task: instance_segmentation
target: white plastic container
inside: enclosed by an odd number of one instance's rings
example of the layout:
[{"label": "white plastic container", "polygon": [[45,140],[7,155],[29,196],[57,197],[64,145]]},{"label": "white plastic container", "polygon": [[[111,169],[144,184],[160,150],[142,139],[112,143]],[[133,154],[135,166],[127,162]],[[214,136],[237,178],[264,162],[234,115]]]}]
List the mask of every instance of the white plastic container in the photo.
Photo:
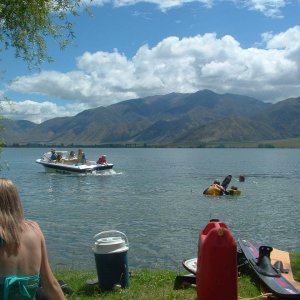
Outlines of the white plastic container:
[{"label": "white plastic container", "polygon": [[128,240],[125,234],[119,231],[111,230],[109,231],[104,231],[97,234],[94,237],[95,242],[94,243],[93,250],[95,258],[98,280],[100,289],[105,290],[111,290],[116,286],[120,286],[124,288],[128,286],[129,277],[128,266],[128,259],[127,254],[129,249],[129,245]]}]

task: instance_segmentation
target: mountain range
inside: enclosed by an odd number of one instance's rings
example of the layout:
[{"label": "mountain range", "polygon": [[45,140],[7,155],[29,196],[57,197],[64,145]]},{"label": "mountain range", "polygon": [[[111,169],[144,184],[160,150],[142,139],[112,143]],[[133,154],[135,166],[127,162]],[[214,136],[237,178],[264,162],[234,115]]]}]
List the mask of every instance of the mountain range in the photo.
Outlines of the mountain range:
[{"label": "mountain range", "polygon": [[2,133],[2,138],[7,145],[35,144],[40,145],[83,145],[90,146],[108,144],[136,144],[180,146],[197,146],[214,142],[241,142],[296,138],[300,138],[300,97],[287,99],[273,104],[264,102],[247,96],[232,94],[218,94],[208,90],[203,90],[193,93],[173,93],[123,101],[113,105],[86,110],[72,117],[58,117],[36,124],[29,121],[3,119],[5,129]]}]

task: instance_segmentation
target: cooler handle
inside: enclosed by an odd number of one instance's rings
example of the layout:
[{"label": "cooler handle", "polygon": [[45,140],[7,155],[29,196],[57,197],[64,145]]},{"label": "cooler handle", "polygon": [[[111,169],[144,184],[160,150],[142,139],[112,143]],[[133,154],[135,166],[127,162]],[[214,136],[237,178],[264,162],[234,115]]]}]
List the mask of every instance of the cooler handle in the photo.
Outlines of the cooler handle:
[{"label": "cooler handle", "polygon": [[125,244],[128,248],[129,244],[128,239],[126,235],[122,232],[114,230],[107,230],[109,231],[104,231],[99,233],[94,236],[94,239],[97,240],[97,238],[102,236],[114,233],[121,235],[124,239],[125,240]]}]

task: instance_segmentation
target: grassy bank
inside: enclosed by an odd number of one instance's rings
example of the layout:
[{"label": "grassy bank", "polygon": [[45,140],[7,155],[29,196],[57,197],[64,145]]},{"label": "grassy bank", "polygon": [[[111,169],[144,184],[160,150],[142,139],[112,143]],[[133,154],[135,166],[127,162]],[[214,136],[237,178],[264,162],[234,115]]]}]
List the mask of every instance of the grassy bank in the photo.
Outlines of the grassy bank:
[{"label": "grassy bank", "polygon": [[[190,286],[186,286],[186,288],[174,289],[174,285],[176,276],[186,274],[185,272],[180,273],[175,271],[161,270],[145,270],[139,269],[137,270],[131,270],[131,274],[129,282],[129,288],[123,289],[119,289],[109,292],[101,292],[97,286],[85,283],[91,279],[96,278],[96,271],[86,271],[64,270],[56,271],[55,274],[58,279],[64,280],[68,287],[72,288],[74,292],[68,299],[73,300],[81,300],[86,299],[93,300],[97,299],[116,300],[176,300],[196,300],[196,289]],[[261,295],[259,282],[250,268],[244,267],[242,274],[238,277],[238,286],[239,296],[243,298],[249,298]],[[300,281],[300,253],[291,253],[291,260],[294,277],[297,281]]]}]

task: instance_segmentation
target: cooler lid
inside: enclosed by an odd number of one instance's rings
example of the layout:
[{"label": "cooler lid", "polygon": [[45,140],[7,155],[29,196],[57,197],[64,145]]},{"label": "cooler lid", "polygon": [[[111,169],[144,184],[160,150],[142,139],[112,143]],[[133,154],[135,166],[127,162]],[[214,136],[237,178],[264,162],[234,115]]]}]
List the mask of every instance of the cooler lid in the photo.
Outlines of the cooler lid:
[{"label": "cooler lid", "polygon": [[106,238],[101,238],[96,241],[93,249],[95,253],[100,254],[107,254],[112,253],[123,252],[128,250],[125,240],[120,237],[104,237]]}]

